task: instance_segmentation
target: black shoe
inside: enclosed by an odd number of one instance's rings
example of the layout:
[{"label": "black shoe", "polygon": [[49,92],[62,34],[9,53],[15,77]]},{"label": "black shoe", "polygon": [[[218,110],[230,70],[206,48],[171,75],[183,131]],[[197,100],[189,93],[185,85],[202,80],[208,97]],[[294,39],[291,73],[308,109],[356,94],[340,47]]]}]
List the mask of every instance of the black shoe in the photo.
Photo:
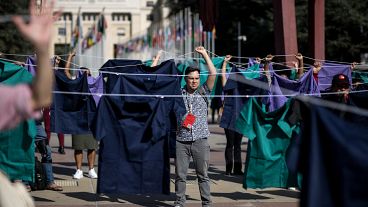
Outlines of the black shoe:
[{"label": "black shoe", "polygon": [[60,147],[59,146],[58,151],[60,154],[65,154],[65,152],[64,147]]},{"label": "black shoe", "polygon": [[241,171],[234,171],[233,175],[243,175],[245,174]]},{"label": "black shoe", "polygon": [[225,176],[230,177],[233,175],[229,172],[225,172]]}]

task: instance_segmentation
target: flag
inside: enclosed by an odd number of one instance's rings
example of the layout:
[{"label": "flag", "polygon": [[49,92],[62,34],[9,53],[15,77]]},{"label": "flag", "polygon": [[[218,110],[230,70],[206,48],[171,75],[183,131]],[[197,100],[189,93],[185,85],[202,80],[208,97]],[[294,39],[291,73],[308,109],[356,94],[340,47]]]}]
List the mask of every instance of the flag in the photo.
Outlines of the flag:
[{"label": "flag", "polygon": [[80,10],[78,11],[78,15],[77,17],[75,26],[72,33],[71,41],[70,45],[71,43],[71,48],[73,49],[77,47],[79,39],[83,39],[82,25],[81,20]]},{"label": "flag", "polygon": [[84,50],[89,48],[93,46],[95,43],[96,45],[96,25],[93,25],[91,29],[83,40],[82,46],[83,48],[83,53],[84,51]]},{"label": "flag", "polygon": [[104,34],[105,34],[105,31],[107,27],[107,24],[106,19],[103,14],[101,14],[99,19],[97,23],[97,30],[96,41],[99,42]]},{"label": "flag", "polygon": [[100,14],[99,18],[96,24],[93,25],[91,30],[88,33],[83,41],[83,48],[84,50],[90,48],[99,42],[102,38],[105,33],[105,31],[107,27],[107,23],[105,18],[103,14]]}]

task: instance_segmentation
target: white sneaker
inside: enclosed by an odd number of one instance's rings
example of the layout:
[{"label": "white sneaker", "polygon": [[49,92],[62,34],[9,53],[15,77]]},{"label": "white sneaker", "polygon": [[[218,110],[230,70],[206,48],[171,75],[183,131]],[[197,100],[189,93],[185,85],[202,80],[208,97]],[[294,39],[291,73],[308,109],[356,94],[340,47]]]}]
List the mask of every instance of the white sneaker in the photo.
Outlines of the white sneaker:
[{"label": "white sneaker", "polygon": [[79,169],[78,168],[76,172],[73,176],[74,179],[79,179],[83,178],[83,171]]},{"label": "white sneaker", "polygon": [[97,179],[98,177],[94,169],[95,168],[93,168],[89,170],[88,175],[89,177],[93,179]]},{"label": "white sneaker", "polygon": [[295,187],[289,187],[288,190],[295,191],[297,191],[297,188]]}]

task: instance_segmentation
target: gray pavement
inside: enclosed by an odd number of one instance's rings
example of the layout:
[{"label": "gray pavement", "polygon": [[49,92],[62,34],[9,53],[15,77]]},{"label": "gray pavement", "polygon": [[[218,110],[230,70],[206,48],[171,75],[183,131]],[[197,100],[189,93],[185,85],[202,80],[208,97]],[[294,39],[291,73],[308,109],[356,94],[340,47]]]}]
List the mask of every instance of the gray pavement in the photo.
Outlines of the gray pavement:
[{"label": "gray pavement", "polygon": [[[73,154],[71,147],[71,135],[65,135],[66,155],[61,155],[57,153],[58,142],[56,134],[52,134],[51,145],[53,151],[54,173],[57,183],[63,186],[64,191],[60,192],[56,192],[47,190],[31,192],[37,206],[120,206],[124,207],[133,206],[146,206],[159,207],[172,206],[175,198],[174,193],[174,167],[173,160],[171,160],[171,195],[121,195],[114,197],[110,197],[96,194],[96,180],[85,177],[79,180],[73,180],[72,175],[75,171],[75,166]],[[229,206],[248,207],[294,207],[298,206],[299,199],[299,192],[278,188],[256,189],[242,189],[242,176],[235,176],[229,177],[224,175],[225,166],[224,155],[226,140],[223,129],[218,127],[218,125],[210,125],[211,135],[209,139],[211,147],[211,153],[209,175],[212,181],[211,189],[213,202],[215,207],[225,207]],[[188,175],[187,192],[187,207],[199,207],[201,204],[195,173],[191,167]],[[244,138],[242,146],[242,157],[244,160],[246,150],[247,140]],[[84,155],[83,171],[87,173],[86,155]]]}]

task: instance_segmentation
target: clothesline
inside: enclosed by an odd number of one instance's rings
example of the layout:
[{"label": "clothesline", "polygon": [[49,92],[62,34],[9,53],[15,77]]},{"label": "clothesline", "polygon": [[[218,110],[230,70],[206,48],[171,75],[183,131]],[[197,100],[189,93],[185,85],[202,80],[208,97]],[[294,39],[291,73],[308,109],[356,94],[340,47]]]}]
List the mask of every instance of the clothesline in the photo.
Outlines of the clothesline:
[{"label": "clothesline", "polygon": [[[322,62],[330,62],[346,64],[353,64],[349,62],[336,61],[324,59],[316,59],[311,57],[305,56],[302,57],[304,58],[314,60]],[[192,54],[196,52],[191,52],[180,55],[177,55],[173,53],[167,51],[161,50],[161,51],[166,53],[171,54],[175,57],[184,57],[190,54]],[[34,54],[18,54],[2,53],[3,55],[18,56],[31,56]],[[104,58],[106,57],[98,56],[84,55],[80,55],[76,54],[76,56],[87,57],[100,58]],[[281,54],[277,55],[273,55],[273,57],[291,56],[295,56],[295,54]],[[233,56],[231,57],[238,58],[242,58],[246,59],[257,58],[255,57],[237,56]],[[207,51],[207,52],[214,55],[219,57],[220,56],[208,50]],[[60,54],[57,56],[67,56],[70,54]],[[130,58],[114,58],[117,59],[132,59]],[[356,63],[358,65],[364,65],[366,64]],[[264,59],[263,57],[262,59]]]},{"label": "clothesline", "polygon": [[[101,73],[111,74],[118,75],[131,75],[158,76],[174,76],[183,77],[188,75],[172,74],[163,74],[149,73],[145,74],[129,73],[123,73],[106,71],[102,71],[98,70],[101,68],[92,68],[88,69],[91,71],[95,71]],[[254,73],[258,73],[262,74],[268,72],[263,70],[258,70],[260,71],[251,71],[233,72],[229,72],[223,73],[217,72],[217,75],[221,75],[224,74],[228,75],[233,74],[243,74]],[[104,69],[122,68],[127,67],[131,67],[143,65],[145,64],[136,64],[134,65],[128,65],[118,66],[104,67]],[[286,68],[284,69],[280,69],[274,70],[276,69],[271,70],[274,72],[277,72],[295,70],[295,68]],[[77,68],[69,68],[69,70],[74,71],[85,71],[85,69]],[[59,67],[53,67],[54,70],[62,69],[66,69],[67,68]],[[0,58],[0,59],[13,62],[19,62],[17,61],[11,60],[3,58]],[[200,73],[200,75],[205,76],[210,75],[207,73]],[[32,66],[36,67],[38,65],[30,64],[26,64],[24,65]],[[73,63],[71,63],[72,65],[80,67],[82,67],[77,64]],[[310,67],[306,66],[308,67],[302,67],[305,69],[309,69]],[[335,66],[322,66],[325,67],[337,67]],[[250,68],[249,66],[248,68],[244,68],[244,70],[246,70]],[[368,71],[366,72],[359,72],[362,73],[368,73]],[[220,68],[216,68],[217,70],[221,70]]]},{"label": "clothesline", "polygon": [[[130,65],[120,66],[104,67],[105,69],[112,68],[121,68],[125,67],[138,66],[143,64],[138,64],[136,65]],[[284,69],[272,70],[276,72],[284,71],[295,70],[295,68],[291,68],[286,66],[287,68]],[[266,71],[245,71],[243,72],[236,72],[239,73],[263,73]],[[111,73],[110,74],[123,75],[127,74],[125,73],[109,72]],[[17,63],[18,61],[11,60],[3,58],[0,58],[1,59]],[[99,71],[100,68],[90,68],[91,71]],[[70,63],[73,65],[78,67],[82,67],[81,66],[72,62]],[[331,67],[332,68],[337,67],[335,66],[322,66],[325,68]],[[85,69],[78,69],[74,68],[69,70],[81,70],[83,71]],[[271,63],[281,65],[285,66],[285,65],[278,63],[273,62]],[[59,67],[57,68],[53,68],[56,69],[66,69],[64,68]],[[162,77],[162,74],[149,74],[152,75],[161,75]],[[305,69],[309,69],[308,65],[307,67],[302,67]],[[64,59],[60,59],[66,62],[68,62],[68,61]],[[229,72],[225,74],[231,74],[234,72]],[[238,67],[240,67],[239,66],[233,63],[231,63]],[[186,76],[184,75],[175,75],[178,76]],[[168,74],[164,74],[164,76],[168,76]],[[203,75],[209,75],[207,74],[200,74]],[[192,52],[190,53],[186,53],[189,54],[194,53]],[[33,66],[38,66],[36,65],[30,65]],[[27,64],[25,65],[29,65],[31,64]],[[219,73],[217,74],[221,74],[223,73]],[[220,70],[219,68],[216,69]],[[247,69],[249,68],[244,68]],[[186,55],[185,53],[184,55]],[[365,73],[364,71],[363,73]]]},{"label": "clothesline", "polygon": [[[291,68],[286,65],[278,63],[272,62],[274,64],[282,65],[288,67],[284,69],[272,70],[276,72],[280,71],[283,71],[294,70],[294,68]],[[103,68],[120,68],[124,67],[135,66],[141,65],[143,64],[139,64],[135,65],[120,66],[106,67]],[[92,71],[97,71],[101,68],[88,68]],[[71,64],[78,67],[83,67],[79,65],[72,62],[71,63]],[[253,72],[249,72],[249,73],[253,73],[257,72],[261,73],[265,71],[251,71]],[[230,62],[229,63],[234,65],[238,67],[238,65],[234,63]],[[306,69],[308,69],[311,67],[307,66],[302,68]],[[322,66],[326,68],[327,67],[337,67],[335,66]],[[66,62],[68,62],[68,61],[64,59],[60,59]],[[247,73],[248,72],[241,72],[243,73]],[[228,73],[226,74],[232,74],[230,73],[232,72]],[[197,58],[195,59],[199,59],[201,58]],[[77,70],[79,69],[75,69],[73,70]],[[193,53],[192,51],[191,53]],[[188,52],[187,54],[189,54]],[[192,59],[194,59],[193,57]],[[34,64],[33,66],[35,66]],[[219,69],[218,67],[217,69]],[[205,73],[204,75],[206,75]]]},{"label": "clothesline", "polygon": [[[119,94],[115,93],[109,94],[97,93],[83,92],[79,92],[57,91],[53,91],[54,94],[58,94],[77,95],[90,95],[103,96],[134,97],[146,97],[167,98],[171,98],[186,97],[187,95],[164,94]],[[247,95],[192,95],[195,97],[201,97],[205,96],[209,98],[216,97],[222,97],[227,98],[225,97],[236,98],[251,98],[278,97],[285,97],[306,96],[319,96],[320,94],[321,93],[301,94],[295,94],[295,92],[293,92],[294,94],[269,94]],[[336,95],[343,94],[346,92],[327,92],[322,94],[326,95]],[[368,92],[368,90],[361,90],[357,91],[350,91],[349,93],[351,94]]]},{"label": "clothesline", "polygon": [[[103,71],[97,69],[91,69],[91,71],[97,71],[100,73],[105,74],[124,75],[151,76],[165,76],[180,77],[184,77],[189,75],[181,74],[168,74],[148,73],[143,74],[139,73],[123,73],[119,72]],[[217,72],[216,75],[220,75],[225,74],[225,75],[238,74],[260,73],[261,74],[266,73],[272,71],[259,70],[261,71],[252,71],[232,72],[224,72],[226,73]],[[122,68],[126,67],[130,67],[143,65],[145,64],[138,64],[134,65],[115,66],[107,67],[103,67],[103,69]],[[272,70],[273,72],[286,71],[291,70],[295,70],[295,68],[285,68],[287,69]],[[79,71],[85,71],[85,69],[75,68],[71,68],[68,70]],[[201,73],[198,75],[203,76],[207,76],[210,74],[208,73]],[[61,69],[65,69],[67,68],[59,67],[52,67],[56,70]],[[217,68],[217,70],[222,70],[219,68]],[[246,69],[244,70],[248,69],[250,68],[244,68]],[[309,67],[305,67],[303,68],[307,68]]]}]

